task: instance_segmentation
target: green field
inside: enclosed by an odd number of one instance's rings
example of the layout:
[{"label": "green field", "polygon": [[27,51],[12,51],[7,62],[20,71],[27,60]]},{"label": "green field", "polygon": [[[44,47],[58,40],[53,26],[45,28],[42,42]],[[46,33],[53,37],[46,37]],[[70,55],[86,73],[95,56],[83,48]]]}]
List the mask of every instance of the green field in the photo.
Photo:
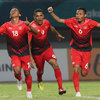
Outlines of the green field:
[{"label": "green field", "polygon": [[[64,82],[63,85],[64,89],[68,90],[67,91],[67,93],[63,95],[58,95],[57,83],[56,82],[52,83],[45,82],[44,85],[45,85],[45,89],[44,91],[40,91],[37,86],[37,83],[33,83],[32,85],[32,89],[33,99],[30,100],[100,100],[100,82],[80,82],[80,91],[82,95],[82,97],[75,97],[75,91],[73,85],[73,83],[71,82]],[[26,95],[26,84],[23,84],[23,89],[22,91],[18,91],[17,89],[17,85],[15,84],[0,84],[0,100],[27,100]]]}]

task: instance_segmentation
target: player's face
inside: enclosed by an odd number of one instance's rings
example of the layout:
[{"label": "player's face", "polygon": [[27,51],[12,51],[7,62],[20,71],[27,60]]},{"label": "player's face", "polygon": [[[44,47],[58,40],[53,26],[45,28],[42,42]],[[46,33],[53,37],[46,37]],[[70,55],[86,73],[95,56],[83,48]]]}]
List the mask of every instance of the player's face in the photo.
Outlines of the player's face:
[{"label": "player's face", "polygon": [[36,12],[34,16],[34,21],[39,25],[41,25],[43,23],[44,15],[42,12]]},{"label": "player's face", "polygon": [[79,23],[83,23],[86,16],[85,12],[83,11],[85,10],[77,10],[76,13],[76,18]]},{"label": "player's face", "polygon": [[10,12],[10,18],[19,17],[22,15],[20,14],[18,9],[16,8],[12,8]]}]

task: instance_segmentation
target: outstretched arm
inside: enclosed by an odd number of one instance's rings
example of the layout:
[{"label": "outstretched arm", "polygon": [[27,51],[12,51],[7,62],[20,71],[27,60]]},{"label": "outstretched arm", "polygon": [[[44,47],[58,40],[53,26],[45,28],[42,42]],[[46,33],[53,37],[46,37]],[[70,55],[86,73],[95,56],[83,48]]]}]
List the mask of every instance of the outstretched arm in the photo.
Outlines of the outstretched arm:
[{"label": "outstretched arm", "polygon": [[31,32],[37,35],[38,33],[37,29],[36,29],[33,27],[31,25],[26,16],[26,20],[25,23],[29,28],[30,26],[30,32]]},{"label": "outstretched arm", "polygon": [[56,35],[57,40],[59,40],[59,41],[65,38],[53,27],[51,27],[50,31]]},{"label": "outstretched arm", "polygon": [[100,28],[100,23],[98,23],[97,27]]},{"label": "outstretched arm", "polygon": [[54,11],[53,13],[53,9],[54,8],[50,7],[49,6],[48,11],[55,20],[60,23],[64,23],[64,19],[62,19],[55,15]]},{"label": "outstretched arm", "polygon": [[5,32],[6,35],[7,32],[6,27],[6,23],[4,23],[0,28],[0,33],[2,36]]}]

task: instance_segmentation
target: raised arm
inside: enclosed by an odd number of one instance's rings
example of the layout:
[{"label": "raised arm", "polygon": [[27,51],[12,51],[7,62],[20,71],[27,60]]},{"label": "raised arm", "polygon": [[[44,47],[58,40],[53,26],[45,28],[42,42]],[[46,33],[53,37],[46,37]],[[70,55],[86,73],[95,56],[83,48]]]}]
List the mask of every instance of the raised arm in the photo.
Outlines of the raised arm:
[{"label": "raised arm", "polygon": [[50,30],[50,31],[56,35],[57,40],[59,40],[59,41],[65,38],[52,26]]},{"label": "raised arm", "polygon": [[64,19],[62,19],[55,15],[54,11],[53,13],[53,9],[54,8],[50,7],[49,6],[48,11],[55,20],[60,23],[64,23]]},{"label": "raised arm", "polygon": [[26,16],[26,20],[25,23],[29,28],[30,26],[30,32],[31,32],[37,35],[38,33],[37,29],[36,29],[33,27],[31,25]]}]

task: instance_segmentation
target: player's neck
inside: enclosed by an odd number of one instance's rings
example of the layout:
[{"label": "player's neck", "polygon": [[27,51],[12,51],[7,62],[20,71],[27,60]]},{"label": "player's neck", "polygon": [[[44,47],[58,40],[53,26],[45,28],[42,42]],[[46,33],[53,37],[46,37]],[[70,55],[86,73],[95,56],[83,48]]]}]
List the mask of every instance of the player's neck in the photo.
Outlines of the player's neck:
[{"label": "player's neck", "polygon": [[35,23],[39,26],[43,25],[36,22]]},{"label": "player's neck", "polygon": [[85,19],[81,21],[79,21],[77,22],[81,24],[85,22]]},{"label": "player's neck", "polygon": [[15,17],[11,19],[11,22],[15,24],[17,24],[19,21],[19,17]]}]

